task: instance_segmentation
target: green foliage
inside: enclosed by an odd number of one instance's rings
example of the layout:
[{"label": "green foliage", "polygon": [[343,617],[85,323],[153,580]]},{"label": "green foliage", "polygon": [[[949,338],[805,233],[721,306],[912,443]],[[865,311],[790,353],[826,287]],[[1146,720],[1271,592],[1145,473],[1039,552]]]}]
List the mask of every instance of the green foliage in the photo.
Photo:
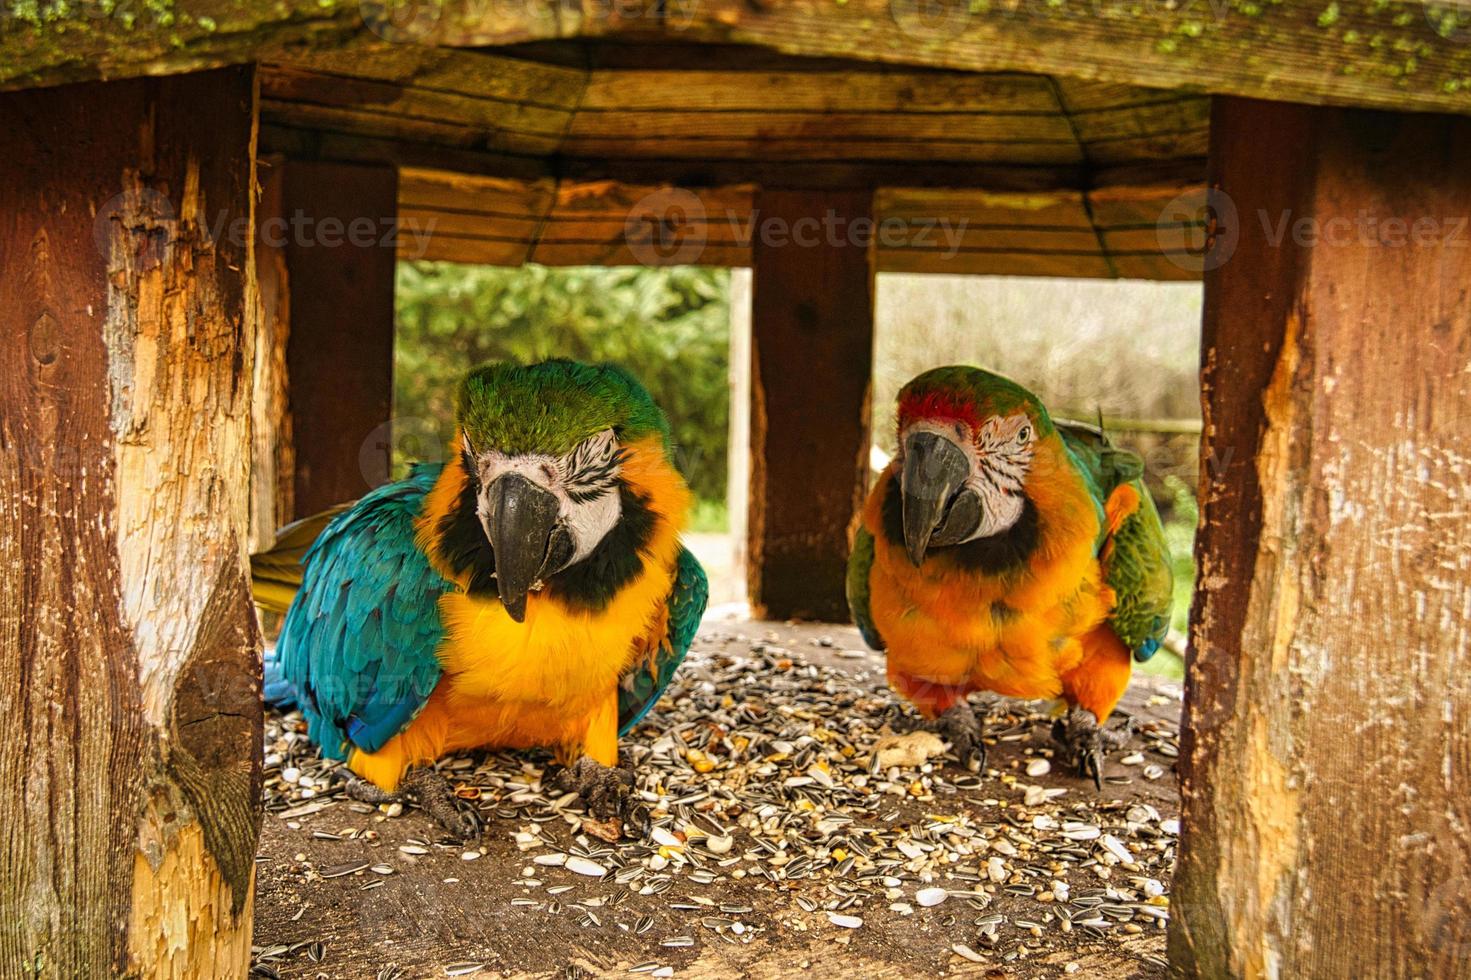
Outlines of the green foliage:
[{"label": "green foliage", "polygon": [[399,264],[396,301],[398,326],[395,371],[395,464],[441,458],[453,433],[454,401],[459,381],[470,368],[489,361],[512,359],[524,363],[555,357],[620,364],[640,380],[669,419],[676,462],[700,499],[724,500],[728,419],[728,272],[687,266],[665,269],[525,266],[517,269],[417,262]]},{"label": "green foliage", "polygon": [[729,513],[726,500],[704,497],[696,498],[687,530],[691,533],[726,534],[730,531]]},{"label": "green foliage", "polygon": [[1173,563],[1174,581],[1174,602],[1172,612],[1173,628],[1183,633],[1187,631],[1196,573],[1193,558],[1194,540],[1198,518],[1198,505],[1191,485],[1179,476],[1171,474],[1166,476],[1164,482],[1173,499],[1165,526],[1165,534]]}]

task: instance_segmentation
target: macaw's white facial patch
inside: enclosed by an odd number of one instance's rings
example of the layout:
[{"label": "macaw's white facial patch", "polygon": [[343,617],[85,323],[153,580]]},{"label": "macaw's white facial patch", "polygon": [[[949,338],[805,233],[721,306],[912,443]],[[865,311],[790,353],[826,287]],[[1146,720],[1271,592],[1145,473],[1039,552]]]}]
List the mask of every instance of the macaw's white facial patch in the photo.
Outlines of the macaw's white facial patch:
[{"label": "macaw's white facial patch", "polygon": [[987,537],[1010,529],[1021,516],[1025,504],[1024,485],[1036,449],[1036,432],[1030,418],[1022,412],[1010,416],[990,417],[983,422],[974,439],[977,462],[967,483],[981,498],[982,520],[973,538]]},{"label": "macaw's white facial patch", "polygon": [[964,487],[976,494],[980,502],[981,518],[976,530],[962,541],[971,541],[1008,531],[1020,518],[1025,505],[1024,485],[1036,450],[1037,436],[1032,420],[1023,412],[1006,416],[993,416],[984,420],[978,429],[972,430],[967,424],[949,419],[919,419],[909,424],[900,433],[901,449],[909,435],[918,432],[932,432],[959,446],[971,463]]},{"label": "macaw's white facial patch", "polygon": [[492,450],[470,453],[479,487],[489,486],[496,478],[512,473],[518,474],[556,496],[559,506],[558,524],[566,530],[573,542],[573,553],[564,568],[587,557],[616,525],[621,515],[620,472],[627,453],[620,447],[613,429],[606,429],[588,437],[564,455],[536,454],[511,455]]}]

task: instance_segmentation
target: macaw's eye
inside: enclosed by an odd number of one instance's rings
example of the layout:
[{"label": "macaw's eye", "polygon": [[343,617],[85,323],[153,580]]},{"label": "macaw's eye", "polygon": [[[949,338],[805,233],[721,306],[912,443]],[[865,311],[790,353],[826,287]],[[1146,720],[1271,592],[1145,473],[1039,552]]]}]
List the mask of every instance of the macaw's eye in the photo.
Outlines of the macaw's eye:
[{"label": "macaw's eye", "polygon": [[1025,424],[1019,431],[1017,437],[1017,443],[1024,444],[1030,440],[1031,436],[1031,427]]},{"label": "macaw's eye", "polygon": [[956,422],[954,428],[957,437],[964,439],[967,435],[967,428],[965,424],[961,422]]}]

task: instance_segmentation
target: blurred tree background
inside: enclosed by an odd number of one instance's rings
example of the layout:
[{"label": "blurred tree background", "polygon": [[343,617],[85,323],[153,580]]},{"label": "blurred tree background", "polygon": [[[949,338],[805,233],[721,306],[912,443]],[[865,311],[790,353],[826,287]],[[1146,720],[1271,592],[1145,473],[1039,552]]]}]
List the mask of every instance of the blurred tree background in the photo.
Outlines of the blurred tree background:
[{"label": "blurred tree background", "polygon": [[459,378],[472,366],[494,360],[535,361],[553,357],[620,364],[641,380],[670,419],[677,463],[701,502],[697,524],[722,523],[727,473],[729,304],[727,270],[692,267],[662,269],[528,266],[517,269],[430,262],[399,263],[396,291],[397,331],[395,374],[395,466],[443,457],[453,433],[454,395]]}]

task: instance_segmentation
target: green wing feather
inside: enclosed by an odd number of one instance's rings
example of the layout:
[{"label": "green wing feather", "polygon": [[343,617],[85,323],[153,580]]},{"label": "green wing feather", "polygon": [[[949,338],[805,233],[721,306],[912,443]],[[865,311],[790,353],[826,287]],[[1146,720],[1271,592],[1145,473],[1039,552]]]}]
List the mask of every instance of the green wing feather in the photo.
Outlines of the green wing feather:
[{"label": "green wing feather", "polygon": [[885,650],[885,645],[871,617],[869,603],[869,574],[874,558],[874,538],[870,532],[860,527],[857,532],[847,568],[846,591],[852,617],[866,643],[875,650]]},{"label": "green wing feather", "polygon": [[1103,530],[1097,543],[1106,582],[1117,594],[1117,603],[1109,624],[1140,662],[1150,659],[1158,649],[1168,632],[1173,596],[1173,568],[1163,526],[1149,491],[1142,480],[1143,466],[1139,456],[1111,445],[1102,430],[1078,423],[1057,421],[1058,429],[1091,490],[1101,514],[1103,505],[1115,488],[1127,482],[1139,495],[1142,504],[1122,524],[1109,542]]},{"label": "green wing feather", "polygon": [[623,676],[619,693],[619,735],[623,736],[648,714],[672,681],[675,671],[684,659],[694,639],[708,602],[708,582],[704,570],[692,553],[682,548],[678,557],[675,577],[668,600],[668,623],[666,640],[657,653],[652,670],[641,662]]}]

